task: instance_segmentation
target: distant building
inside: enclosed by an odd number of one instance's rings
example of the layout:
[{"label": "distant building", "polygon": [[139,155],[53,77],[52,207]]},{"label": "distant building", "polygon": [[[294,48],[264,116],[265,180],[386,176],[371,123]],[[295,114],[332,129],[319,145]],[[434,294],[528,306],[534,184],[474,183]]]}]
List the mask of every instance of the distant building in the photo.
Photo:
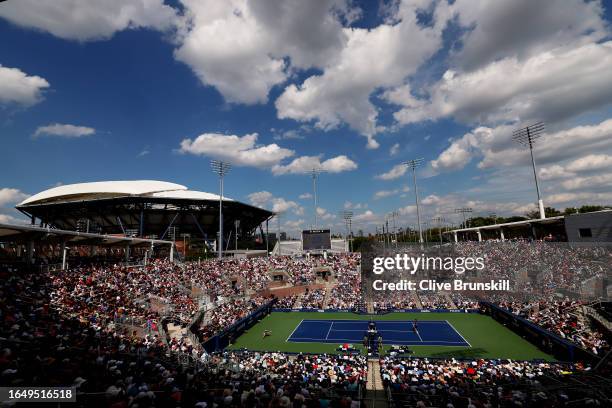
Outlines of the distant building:
[{"label": "distant building", "polygon": [[530,238],[534,239],[575,243],[612,243],[612,209],[592,212],[550,217],[543,219],[529,219],[513,222],[476,227],[455,229],[445,233],[453,241],[479,241],[493,239]]}]

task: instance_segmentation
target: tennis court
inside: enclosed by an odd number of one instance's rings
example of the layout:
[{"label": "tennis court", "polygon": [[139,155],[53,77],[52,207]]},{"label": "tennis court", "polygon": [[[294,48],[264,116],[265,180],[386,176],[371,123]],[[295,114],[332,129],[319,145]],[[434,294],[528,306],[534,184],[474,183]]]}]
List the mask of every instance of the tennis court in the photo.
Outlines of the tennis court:
[{"label": "tennis court", "polygon": [[[413,321],[406,321],[374,320],[379,336],[383,336],[383,344],[438,346],[453,346],[470,347],[470,345],[456,329],[447,320],[427,321],[418,321],[416,332],[413,328]],[[288,342],[307,343],[311,342],[320,343],[361,343],[368,328],[369,321],[365,320],[302,320],[287,339]]]}]

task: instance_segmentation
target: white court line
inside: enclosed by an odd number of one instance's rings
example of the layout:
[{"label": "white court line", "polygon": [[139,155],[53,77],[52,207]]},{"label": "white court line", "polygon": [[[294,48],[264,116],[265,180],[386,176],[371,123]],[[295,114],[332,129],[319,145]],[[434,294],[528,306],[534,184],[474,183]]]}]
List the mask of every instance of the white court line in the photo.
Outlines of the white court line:
[{"label": "white court line", "polygon": [[[383,329],[378,330],[380,331],[396,333],[413,333],[413,331],[411,330],[397,330]],[[363,329],[359,330],[355,329],[339,329],[335,328],[334,331],[339,332],[364,332],[364,330]]]},{"label": "white court line", "polygon": [[[331,319],[304,319],[301,321],[312,322],[330,322],[332,321],[337,324],[340,323],[369,323],[369,320],[355,320],[339,319],[335,319],[329,318]],[[415,320],[373,320],[377,324],[384,324],[388,323],[392,324],[401,323],[411,323]],[[444,324],[445,320],[416,320],[420,323],[429,323]]]},{"label": "white court line", "polygon": [[456,330],[452,324],[446,320],[445,320],[448,325],[460,336],[463,340],[464,341],[467,343],[470,348],[472,347],[470,343],[462,336],[460,332]]},{"label": "white court line", "polygon": [[419,329],[415,329],[414,332],[415,333],[417,334],[421,342],[423,342],[422,336],[421,338],[419,331],[417,330]]},{"label": "white court line", "polygon": [[[295,340],[307,340],[310,342],[325,342],[323,341],[333,342],[354,343],[358,341],[354,339],[338,339],[332,338],[327,340],[319,338],[294,338],[292,342],[301,342]],[[415,341],[393,340],[388,343],[389,344],[418,345],[416,346],[423,345],[424,341],[423,342]],[[431,341],[437,343],[443,343],[448,346],[465,347],[465,344],[456,342]],[[437,346],[438,344],[429,345],[425,343],[425,346]]]},{"label": "white court line", "polygon": [[[315,342],[327,341],[350,342],[354,342],[358,340],[344,339],[331,339],[328,337],[334,324],[339,323],[343,323],[368,322],[363,320],[355,320],[311,319],[302,319],[285,341],[288,342],[295,332],[304,322],[318,322],[331,323],[325,339],[317,338],[311,338],[305,337],[295,338],[292,340],[309,340]],[[424,341],[417,330],[420,341],[393,341],[392,344],[405,345],[419,345],[419,343],[427,343],[427,342],[448,344],[448,346],[465,347],[465,344],[456,344],[459,342],[439,341]],[[471,344],[460,334],[448,320],[435,320],[431,321],[418,321],[419,324],[423,323],[448,324],[462,339],[471,348]],[[349,329],[345,330],[339,329],[333,329],[337,332],[360,332],[364,330]],[[386,330],[382,329],[386,332],[401,333],[413,333],[413,331],[391,330]],[[412,322],[412,320],[408,321],[376,321],[377,325],[380,323],[385,323]]]},{"label": "white court line", "polygon": [[329,329],[326,335],[325,340],[328,340],[328,337],[332,329],[334,322],[333,324],[333,320],[330,325]]},{"label": "white court line", "polygon": [[285,341],[286,342],[288,342],[291,337],[292,337],[295,332],[301,325],[304,321],[304,319],[303,318],[300,322],[294,329],[289,336]]}]

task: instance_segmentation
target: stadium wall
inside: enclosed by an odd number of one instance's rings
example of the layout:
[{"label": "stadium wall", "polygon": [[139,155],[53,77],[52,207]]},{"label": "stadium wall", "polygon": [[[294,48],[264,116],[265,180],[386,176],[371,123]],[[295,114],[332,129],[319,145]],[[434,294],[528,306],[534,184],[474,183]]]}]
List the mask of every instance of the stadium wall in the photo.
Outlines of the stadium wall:
[{"label": "stadium wall", "polygon": [[565,224],[566,234],[569,242],[576,243],[591,243],[612,242],[612,211],[599,211],[589,213],[569,215],[565,217]]}]

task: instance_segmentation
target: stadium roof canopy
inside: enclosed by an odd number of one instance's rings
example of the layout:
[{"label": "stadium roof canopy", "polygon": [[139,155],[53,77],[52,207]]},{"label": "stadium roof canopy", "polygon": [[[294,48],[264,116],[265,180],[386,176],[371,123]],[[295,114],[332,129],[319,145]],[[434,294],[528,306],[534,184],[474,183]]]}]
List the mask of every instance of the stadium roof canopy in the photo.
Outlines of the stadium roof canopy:
[{"label": "stadium roof canopy", "polygon": [[522,227],[528,227],[532,225],[545,224],[556,224],[560,223],[564,220],[565,216],[560,216],[549,217],[542,219],[529,219],[518,221],[505,223],[493,224],[484,226],[465,228],[455,229],[448,232],[444,232],[444,234],[449,234],[463,232],[476,232],[482,230],[494,230],[503,228]]},{"label": "stadium roof canopy", "polygon": [[455,229],[442,234],[452,234],[456,242],[459,236],[469,237],[471,233],[475,233],[479,241],[482,240],[481,232],[488,231],[498,233],[501,238],[504,239],[504,231],[510,232],[509,231],[528,228],[531,229],[531,234],[534,235],[535,233],[533,229],[536,226],[540,226],[548,228],[555,226],[559,227],[564,224],[565,216],[560,216],[549,217],[542,219],[528,219],[519,221],[504,223],[494,224],[483,226],[465,228]]},{"label": "stadium roof canopy", "polygon": [[[219,214],[219,195],[211,193],[191,190],[180,184],[151,180],[133,180],[129,181],[106,181],[65,185],[45,190],[26,199],[16,206],[18,210],[27,215],[34,221],[39,220],[41,225],[66,230],[150,237],[168,238],[171,231],[181,234],[185,233],[207,239],[215,239],[218,230]],[[242,235],[251,231],[274,214],[270,211],[239,202],[223,196],[224,229],[228,234],[234,231],[234,221],[239,220]]]},{"label": "stadium roof canopy", "polygon": [[[82,183],[58,186],[41,192],[30,197],[21,202],[17,207],[43,204],[48,203],[55,203],[77,201],[94,200],[117,197],[129,196],[177,198],[211,200],[219,200],[219,196],[214,194],[188,190],[187,186],[168,182],[149,180],[138,180],[134,181],[109,181]],[[224,196],[224,200],[233,201],[233,200]]]},{"label": "stadium roof canopy", "polygon": [[22,243],[43,240],[50,243],[56,243],[61,242],[82,245],[120,246],[121,245],[140,246],[163,245],[172,245],[171,241],[158,240],[119,236],[103,235],[73,231],[60,230],[47,227],[40,227],[27,225],[5,224],[0,222],[0,242],[13,242]]}]

